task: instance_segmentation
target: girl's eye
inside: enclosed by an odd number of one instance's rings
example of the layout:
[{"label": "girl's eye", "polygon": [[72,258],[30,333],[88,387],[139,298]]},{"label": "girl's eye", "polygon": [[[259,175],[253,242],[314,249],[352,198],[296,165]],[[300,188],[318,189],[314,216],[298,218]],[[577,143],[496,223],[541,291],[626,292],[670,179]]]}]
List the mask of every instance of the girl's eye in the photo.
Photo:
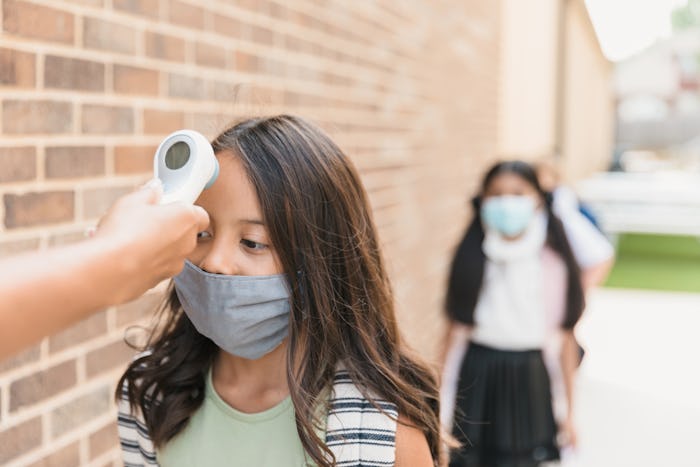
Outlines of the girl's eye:
[{"label": "girl's eye", "polygon": [[241,239],[241,244],[245,247],[251,250],[259,251],[263,250],[267,248],[267,245],[259,242],[257,242],[250,240],[245,239]]},{"label": "girl's eye", "polygon": [[197,234],[197,239],[198,241],[205,240],[211,238],[211,233],[206,231],[202,231]]}]

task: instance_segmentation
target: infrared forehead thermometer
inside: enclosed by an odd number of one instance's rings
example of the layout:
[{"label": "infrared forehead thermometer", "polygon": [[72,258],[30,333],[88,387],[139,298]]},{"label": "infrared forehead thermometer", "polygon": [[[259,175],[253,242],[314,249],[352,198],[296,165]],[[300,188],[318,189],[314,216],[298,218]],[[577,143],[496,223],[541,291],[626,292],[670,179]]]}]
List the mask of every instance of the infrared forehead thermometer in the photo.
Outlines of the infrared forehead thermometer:
[{"label": "infrared forehead thermometer", "polygon": [[179,130],[169,135],[162,141],[157,150],[154,159],[154,175],[163,183],[163,195],[159,204],[166,204],[179,201],[192,205],[204,189],[210,187],[217,178],[219,171],[219,166],[210,143],[202,134],[192,130]]}]

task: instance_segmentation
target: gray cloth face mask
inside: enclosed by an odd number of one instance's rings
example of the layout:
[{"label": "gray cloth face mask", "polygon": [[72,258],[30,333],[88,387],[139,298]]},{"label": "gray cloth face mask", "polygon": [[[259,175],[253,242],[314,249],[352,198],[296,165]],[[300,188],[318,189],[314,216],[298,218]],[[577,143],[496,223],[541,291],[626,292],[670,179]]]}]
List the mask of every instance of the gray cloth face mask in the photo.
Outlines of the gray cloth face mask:
[{"label": "gray cloth face mask", "polygon": [[255,360],[270,352],[280,345],[288,333],[290,307],[289,303],[290,293],[285,274],[262,276],[242,276],[224,275],[208,273],[186,260],[183,271],[174,278],[175,290],[185,312],[197,330],[226,352],[243,358]]}]

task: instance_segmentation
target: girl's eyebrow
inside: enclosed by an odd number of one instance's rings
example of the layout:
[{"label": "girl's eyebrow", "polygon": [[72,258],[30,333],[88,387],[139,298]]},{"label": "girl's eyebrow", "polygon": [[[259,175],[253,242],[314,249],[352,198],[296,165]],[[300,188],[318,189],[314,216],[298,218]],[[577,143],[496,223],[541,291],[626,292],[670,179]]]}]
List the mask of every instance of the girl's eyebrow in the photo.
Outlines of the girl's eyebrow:
[{"label": "girl's eyebrow", "polygon": [[240,224],[251,224],[263,226],[266,225],[261,221],[263,220],[255,219],[242,219],[238,220],[239,225]]}]

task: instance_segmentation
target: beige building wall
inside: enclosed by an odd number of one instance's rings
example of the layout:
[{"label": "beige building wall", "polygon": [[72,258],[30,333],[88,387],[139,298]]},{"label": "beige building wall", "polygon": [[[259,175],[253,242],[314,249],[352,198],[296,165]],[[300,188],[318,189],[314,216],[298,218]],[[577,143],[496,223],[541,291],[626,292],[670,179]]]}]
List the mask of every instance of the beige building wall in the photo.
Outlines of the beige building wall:
[{"label": "beige building wall", "polygon": [[611,160],[614,141],[615,110],[614,105],[612,75],[613,67],[611,62],[603,55],[583,0],[569,0],[566,17],[566,45],[565,70],[566,84],[564,90],[563,171],[566,178],[573,181],[597,171],[606,170]]},{"label": "beige building wall", "polygon": [[513,157],[532,159],[555,151],[555,133],[557,70],[558,45],[556,39],[558,31],[559,0],[502,0],[501,59],[501,99],[499,103],[499,135],[498,144],[499,152],[504,158]]},{"label": "beige building wall", "polygon": [[[446,272],[452,250],[468,218],[468,198],[483,167],[495,157],[497,136],[500,2],[489,0],[347,2],[339,0],[210,0],[0,0],[0,257],[26,251],[38,251],[83,239],[84,228],[94,225],[113,200],[150,177],[152,154],[163,136],[176,129],[190,126],[212,137],[238,116],[290,112],[311,118],[327,129],[358,167],[369,194],[395,288],[401,328],[410,343],[427,358],[434,359],[443,328],[442,307]],[[157,290],[132,303],[110,308],[0,363],[0,466],[58,466],[120,466],[112,393],[117,379],[134,352],[122,343],[126,332],[134,324],[147,323],[160,296]]]},{"label": "beige building wall", "polygon": [[499,131],[498,146],[501,157],[534,160],[550,157],[559,161],[563,175],[570,181],[583,177],[597,170],[603,170],[611,156],[613,140],[613,103],[611,91],[611,64],[603,55],[583,0],[534,0],[526,2],[515,0],[502,0],[501,81],[502,90],[499,108]]}]

